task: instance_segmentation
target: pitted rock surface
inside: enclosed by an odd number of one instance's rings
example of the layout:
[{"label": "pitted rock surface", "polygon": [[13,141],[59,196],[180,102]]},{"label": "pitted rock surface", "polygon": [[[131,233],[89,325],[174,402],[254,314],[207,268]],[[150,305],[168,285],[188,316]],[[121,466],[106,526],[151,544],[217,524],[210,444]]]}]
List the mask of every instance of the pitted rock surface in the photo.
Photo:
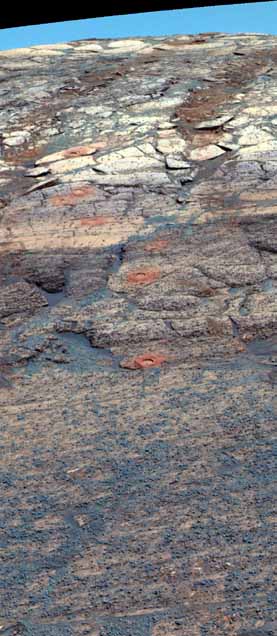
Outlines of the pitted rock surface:
[{"label": "pitted rock surface", "polygon": [[277,354],[277,39],[266,34],[207,34],[113,40],[90,40],[0,52],[0,336],[1,466],[1,563],[0,632],[6,635],[71,636],[270,636],[276,633],[276,600],[274,594],[274,503]]}]

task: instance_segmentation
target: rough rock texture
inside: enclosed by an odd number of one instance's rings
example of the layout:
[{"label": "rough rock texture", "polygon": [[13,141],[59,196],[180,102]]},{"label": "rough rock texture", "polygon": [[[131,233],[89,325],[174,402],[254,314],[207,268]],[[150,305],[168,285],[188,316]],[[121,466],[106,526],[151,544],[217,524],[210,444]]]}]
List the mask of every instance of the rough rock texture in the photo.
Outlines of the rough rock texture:
[{"label": "rough rock texture", "polygon": [[274,598],[274,518],[276,464],[273,439],[276,426],[277,332],[277,38],[254,34],[204,34],[192,36],[77,42],[0,52],[0,273],[1,549],[0,633],[10,636],[272,636],[276,631],[276,602]]}]

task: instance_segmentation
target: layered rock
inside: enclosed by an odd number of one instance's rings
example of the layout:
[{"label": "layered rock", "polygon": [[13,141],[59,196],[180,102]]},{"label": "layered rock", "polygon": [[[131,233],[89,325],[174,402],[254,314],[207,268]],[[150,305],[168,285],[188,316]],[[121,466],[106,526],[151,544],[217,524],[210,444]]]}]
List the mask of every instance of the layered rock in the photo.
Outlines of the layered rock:
[{"label": "layered rock", "polygon": [[0,99],[0,364],[2,513],[3,551],[0,625],[5,634],[124,636],[201,636],[269,636],[274,630],[274,605],[272,581],[274,504],[274,426],[276,421],[277,309],[277,175],[276,36],[250,34],[218,34],[194,36],[87,41],[1,52]]}]

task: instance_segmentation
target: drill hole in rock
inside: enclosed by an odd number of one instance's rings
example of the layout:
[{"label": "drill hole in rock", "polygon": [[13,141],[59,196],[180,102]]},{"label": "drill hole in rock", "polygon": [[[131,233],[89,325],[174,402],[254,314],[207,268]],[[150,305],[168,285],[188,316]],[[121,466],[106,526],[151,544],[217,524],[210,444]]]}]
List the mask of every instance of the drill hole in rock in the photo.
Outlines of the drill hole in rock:
[{"label": "drill hole in rock", "polygon": [[131,272],[127,275],[127,279],[129,283],[138,284],[145,284],[150,283],[155,281],[159,278],[160,274],[161,273],[157,270],[140,270],[142,271]]}]

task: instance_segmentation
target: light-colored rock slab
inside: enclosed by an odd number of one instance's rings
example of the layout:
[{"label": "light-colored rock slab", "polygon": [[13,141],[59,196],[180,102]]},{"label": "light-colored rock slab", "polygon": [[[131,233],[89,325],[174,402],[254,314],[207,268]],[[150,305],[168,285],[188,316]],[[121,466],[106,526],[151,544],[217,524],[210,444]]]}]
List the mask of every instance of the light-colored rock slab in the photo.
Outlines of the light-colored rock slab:
[{"label": "light-colored rock slab", "polygon": [[94,154],[97,150],[102,149],[106,144],[99,142],[95,144],[80,144],[80,146],[73,147],[69,148],[47,155],[36,161],[36,165],[51,163],[58,161],[64,161],[67,157],[69,161],[70,157],[79,157],[86,156]]},{"label": "light-colored rock slab", "polygon": [[131,40],[125,39],[127,40],[116,40],[112,42],[109,43],[107,48],[109,49],[129,51],[135,51],[141,49],[145,47],[145,42],[140,40],[130,39]]},{"label": "light-colored rock slab", "polygon": [[187,146],[187,142],[183,139],[177,135],[172,133],[164,137],[160,136],[156,145],[157,150],[161,153],[166,155],[173,154],[186,151]]},{"label": "light-colored rock slab", "polygon": [[224,154],[225,151],[221,148],[214,144],[211,144],[201,148],[197,148],[193,149],[190,153],[190,159],[194,161],[203,161],[215,158],[219,156]]},{"label": "light-colored rock slab", "polygon": [[191,167],[191,165],[186,161],[185,161],[180,157],[173,155],[167,155],[166,158],[166,164],[169,169],[186,169]]},{"label": "light-colored rock slab", "polygon": [[215,127],[221,126],[233,119],[233,116],[229,114],[225,114],[213,119],[207,120],[195,125],[194,128],[197,129],[202,129],[217,128]]}]

